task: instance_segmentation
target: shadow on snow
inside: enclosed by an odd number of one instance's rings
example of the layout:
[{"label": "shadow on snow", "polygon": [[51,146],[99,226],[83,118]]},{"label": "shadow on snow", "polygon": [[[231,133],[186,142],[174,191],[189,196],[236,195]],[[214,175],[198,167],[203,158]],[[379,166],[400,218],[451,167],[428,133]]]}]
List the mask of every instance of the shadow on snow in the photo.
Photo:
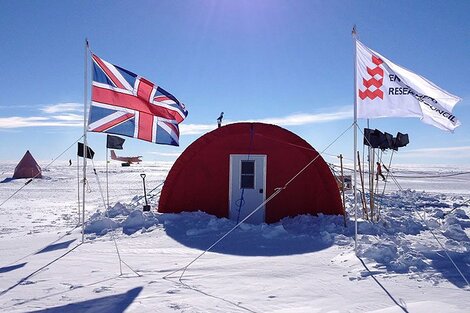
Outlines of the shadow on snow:
[{"label": "shadow on snow", "polygon": [[72,313],[76,312],[99,313],[121,313],[125,311],[132,303],[142,291],[143,287],[137,287],[126,292],[126,293],[104,297],[80,302],[68,304],[63,306],[49,308],[37,311],[29,311],[31,312],[40,313],[38,312],[57,313]]},{"label": "shadow on snow", "polygon": [[18,264],[9,266],[1,267],[0,269],[0,273],[4,273],[16,270],[17,269],[24,267],[27,263],[22,263]]},{"label": "shadow on snow", "polygon": [[[437,272],[441,273],[443,277],[456,286],[460,288],[466,288],[466,283],[462,277],[459,273],[455,268],[452,263],[446,255],[444,251],[429,251],[431,252],[422,253],[431,261],[431,265]],[[469,279],[470,267],[470,263],[465,259],[468,259],[468,252],[462,253],[450,251],[446,251],[450,256],[456,265],[467,279]]]},{"label": "shadow on snow", "polygon": [[[209,251],[220,253],[247,256],[270,256],[303,254],[323,250],[333,245],[334,241],[331,237],[326,240],[322,240],[320,236],[308,233],[310,231],[303,231],[301,227],[295,229],[281,222],[274,224],[263,224],[257,225],[243,224],[238,227]],[[185,246],[196,249],[205,250],[231,230],[236,224],[235,222],[224,218],[219,218],[200,212],[188,213],[185,212],[177,214],[164,214],[158,218],[163,220],[163,225],[167,235]],[[310,225],[311,229],[316,225]]]},{"label": "shadow on snow", "polygon": [[47,246],[41,250],[35,253],[35,254],[39,254],[43,253],[57,250],[64,249],[68,248],[70,244],[76,240],[77,239],[73,239],[64,242],[53,244],[51,244]]}]

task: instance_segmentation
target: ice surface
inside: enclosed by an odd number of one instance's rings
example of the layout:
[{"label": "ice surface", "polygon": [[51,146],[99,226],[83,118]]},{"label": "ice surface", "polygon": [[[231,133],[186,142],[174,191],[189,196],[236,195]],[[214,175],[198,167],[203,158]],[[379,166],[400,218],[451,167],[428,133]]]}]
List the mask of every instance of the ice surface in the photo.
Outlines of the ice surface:
[{"label": "ice surface", "polygon": [[[144,164],[123,168],[111,165],[109,179],[109,208],[107,204],[104,164],[97,162],[97,177],[90,168],[86,190],[86,210],[85,244],[81,245],[81,227],[77,227],[79,206],[76,170],[65,165],[54,165],[45,172],[45,179],[33,181],[0,208],[0,310],[7,312],[25,312],[49,309],[49,312],[366,312],[468,312],[470,300],[468,287],[447,257],[447,253],[470,280],[470,176],[446,176],[458,170],[441,168],[401,169],[397,178],[402,189],[391,182],[384,195],[377,196],[377,204],[380,208],[380,220],[374,223],[364,220],[360,209],[358,213],[358,255],[364,263],[354,256],[354,217],[352,196],[348,194],[347,205],[349,212],[346,228],[342,216],[299,216],[286,218],[277,223],[256,225],[242,224],[210,251],[201,256],[201,253],[235,226],[236,222],[202,213],[160,214],[154,211],[143,213],[142,184],[140,173],[147,173],[147,191],[163,182],[170,164]],[[0,203],[25,184],[25,180],[7,180],[15,164],[0,164]],[[181,272],[162,278],[199,258],[187,268],[181,284],[178,280]],[[156,205],[159,193],[155,190],[148,199],[153,209]],[[444,176],[431,179],[413,177],[437,174]],[[120,269],[116,247],[122,260]]]}]

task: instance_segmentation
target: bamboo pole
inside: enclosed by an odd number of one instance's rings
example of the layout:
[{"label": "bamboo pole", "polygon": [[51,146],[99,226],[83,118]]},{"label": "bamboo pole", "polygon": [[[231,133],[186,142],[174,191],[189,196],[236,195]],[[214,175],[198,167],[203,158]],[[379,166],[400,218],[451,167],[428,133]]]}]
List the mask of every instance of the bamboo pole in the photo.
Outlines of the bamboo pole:
[{"label": "bamboo pole", "polygon": [[[377,223],[379,221],[380,211],[380,205],[375,206],[375,200],[378,196],[379,199],[380,197],[379,185],[379,181],[378,177],[377,177],[375,185],[375,193],[377,193],[377,197],[376,197],[374,193],[374,206],[376,210],[376,214],[375,214]],[[378,162],[382,164],[383,150],[381,150],[379,154],[379,158]],[[382,172],[382,178],[383,176],[383,170]]]},{"label": "bamboo pole", "polygon": [[391,168],[391,164],[394,153],[394,150],[392,150],[392,151],[389,162],[387,170],[386,170],[387,172],[385,181],[382,192],[382,195],[384,195],[390,172],[389,172]]},{"label": "bamboo pole", "polygon": [[363,209],[363,213],[365,218],[368,219],[367,204],[366,205],[365,192],[363,174],[361,168],[360,158],[359,151],[357,151],[357,155],[359,171],[360,180],[361,180],[362,191],[361,198]]},{"label": "bamboo pole", "polygon": [[373,221],[374,211],[375,207],[374,202],[374,178],[375,170],[374,172],[375,164],[375,149],[372,149],[371,165],[371,169],[370,173],[371,179],[370,178],[371,183],[369,187],[370,189],[370,220]]},{"label": "bamboo pole", "polygon": [[341,186],[342,196],[343,210],[344,220],[344,224],[345,228],[347,226],[346,219],[346,212],[345,197],[345,193],[344,189],[345,187],[345,183],[343,167],[343,157],[341,153],[339,156],[340,160],[341,174],[342,182]]}]

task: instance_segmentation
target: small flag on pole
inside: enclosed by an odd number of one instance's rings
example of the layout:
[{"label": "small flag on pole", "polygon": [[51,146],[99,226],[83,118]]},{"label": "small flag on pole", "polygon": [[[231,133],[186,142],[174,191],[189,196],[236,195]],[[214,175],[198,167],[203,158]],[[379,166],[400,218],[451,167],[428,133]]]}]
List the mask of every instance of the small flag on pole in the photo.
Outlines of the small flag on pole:
[{"label": "small flag on pole", "polygon": [[[84,157],[84,144],[79,142],[78,145],[77,155],[81,157]],[[87,150],[86,154],[86,158],[91,159],[93,159],[95,152],[88,146],[86,150]]]},{"label": "small flag on pole", "polygon": [[356,40],[356,68],[357,114],[358,118],[405,117],[419,117],[423,122],[447,131],[452,131],[461,124],[452,112],[453,108],[461,99],[435,85],[423,77],[395,64],[383,56]]},{"label": "small flag on pole", "polygon": [[126,140],[122,138],[117,136],[109,135],[108,133],[107,138],[107,148],[114,149],[122,150],[123,148],[123,144],[125,141]]}]

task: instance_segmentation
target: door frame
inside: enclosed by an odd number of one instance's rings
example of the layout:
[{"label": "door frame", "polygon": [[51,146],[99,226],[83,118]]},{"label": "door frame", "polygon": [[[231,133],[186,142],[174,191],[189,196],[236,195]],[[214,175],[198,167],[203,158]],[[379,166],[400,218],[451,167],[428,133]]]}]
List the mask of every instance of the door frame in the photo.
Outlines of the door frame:
[{"label": "door frame", "polygon": [[[262,189],[263,189],[261,202],[255,206],[251,208],[252,210],[258,207],[262,203],[266,200],[267,168],[267,154],[229,154],[229,188],[228,211],[228,219],[234,219],[232,215],[232,208],[233,184],[234,166],[234,162],[240,162],[238,167],[241,171],[241,161],[250,160],[255,160],[255,187],[256,187],[257,172],[257,168],[256,168],[258,160],[262,161]],[[263,217],[261,223],[264,223],[266,219],[265,206],[264,206],[258,210],[262,210],[262,215]],[[241,190],[242,189],[236,186],[237,190]],[[237,182],[241,183],[239,178]],[[259,186],[253,189],[259,189]],[[240,175],[240,173],[236,173],[236,175]],[[250,219],[246,220],[249,221]]]}]

